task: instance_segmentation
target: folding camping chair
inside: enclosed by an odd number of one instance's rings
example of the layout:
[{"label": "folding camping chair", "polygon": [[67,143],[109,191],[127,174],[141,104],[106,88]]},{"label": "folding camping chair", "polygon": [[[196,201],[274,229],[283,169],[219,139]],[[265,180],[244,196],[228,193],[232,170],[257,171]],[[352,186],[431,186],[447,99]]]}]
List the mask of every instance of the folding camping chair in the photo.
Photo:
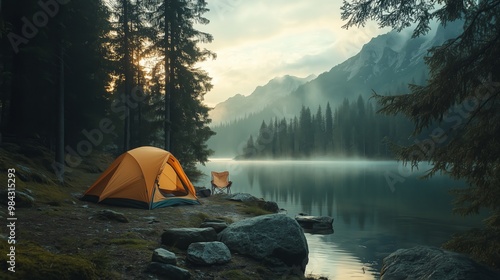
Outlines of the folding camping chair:
[{"label": "folding camping chair", "polygon": [[218,172],[212,171],[211,174],[211,178],[212,178],[211,182],[212,190],[212,194],[222,193],[226,192],[228,194],[232,193],[231,192],[230,188],[232,184],[232,181],[229,181],[229,173],[228,171]]}]

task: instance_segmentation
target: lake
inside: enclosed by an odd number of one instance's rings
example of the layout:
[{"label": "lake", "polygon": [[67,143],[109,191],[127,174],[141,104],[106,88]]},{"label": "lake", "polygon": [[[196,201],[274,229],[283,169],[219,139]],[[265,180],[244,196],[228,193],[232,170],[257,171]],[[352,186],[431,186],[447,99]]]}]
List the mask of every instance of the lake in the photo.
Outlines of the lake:
[{"label": "lake", "polygon": [[198,166],[208,176],[199,182],[194,182],[195,185],[210,188],[210,171],[221,171],[228,170],[233,183],[232,192],[249,193],[257,197],[276,202],[291,218],[300,213],[329,216],[333,217],[334,234],[306,234],[309,248],[309,262],[305,273],[326,276],[330,279],[378,279],[383,257],[400,248],[406,248],[421,245],[439,246],[455,233],[480,225],[480,219],[476,217],[462,217],[452,214],[452,197],[449,193],[450,189],[465,186],[462,182],[456,181],[444,176],[437,176],[425,181],[419,178],[430,166],[422,164],[417,171],[393,161],[236,161],[229,159],[212,159],[204,166]]}]

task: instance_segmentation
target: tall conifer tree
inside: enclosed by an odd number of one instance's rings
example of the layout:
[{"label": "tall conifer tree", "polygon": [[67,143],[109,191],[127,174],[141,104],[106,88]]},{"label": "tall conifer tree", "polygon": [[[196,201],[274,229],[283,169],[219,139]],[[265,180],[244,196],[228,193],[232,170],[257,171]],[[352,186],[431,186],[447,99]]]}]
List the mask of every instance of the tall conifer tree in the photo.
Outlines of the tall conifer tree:
[{"label": "tall conifer tree", "polygon": [[[477,258],[490,264],[499,266],[500,236],[500,148],[498,141],[500,134],[500,25],[498,18],[500,11],[500,0],[466,1],[408,1],[404,0],[394,1],[354,0],[344,2],[342,9],[342,18],[347,21],[344,27],[362,26],[370,19],[375,19],[382,26],[389,26],[399,31],[416,23],[413,36],[417,37],[429,32],[431,19],[445,25],[457,20],[463,22],[463,33],[430,50],[426,59],[431,74],[426,85],[410,85],[411,93],[392,96],[375,95],[382,107],[380,111],[387,114],[403,114],[415,124],[413,145],[395,146],[397,158],[416,167],[420,161],[430,161],[433,165],[426,177],[441,173],[445,173],[456,179],[463,179],[468,185],[467,189],[456,190],[456,212],[465,215],[477,213],[483,208],[490,213],[485,230],[458,240],[453,248],[470,253]],[[430,126],[436,127],[430,133],[422,134]]]},{"label": "tall conifer tree", "polygon": [[153,5],[152,12],[153,23],[159,35],[153,38],[153,45],[162,55],[165,74],[164,147],[174,153],[187,170],[193,170],[195,162],[206,162],[210,151],[205,143],[213,133],[207,125],[210,121],[208,117],[209,108],[202,103],[203,97],[212,87],[208,74],[203,70],[195,67],[195,63],[211,58],[215,58],[215,54],[205,49],[200,49],[197,43],[210,43],[213,39],[212,35],[194,29],[194,24],[209,24],[208,19],[204,18],[203,14],[208,11],[206,2],[202,0],[164,0],[159,2],[153,0],[148,2]]}]

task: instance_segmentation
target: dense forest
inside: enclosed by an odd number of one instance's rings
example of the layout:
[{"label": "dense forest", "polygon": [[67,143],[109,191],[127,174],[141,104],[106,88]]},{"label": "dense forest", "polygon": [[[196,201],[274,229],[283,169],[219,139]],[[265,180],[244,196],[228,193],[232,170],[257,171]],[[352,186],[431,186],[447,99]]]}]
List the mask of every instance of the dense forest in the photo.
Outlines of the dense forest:
[{"label": "dense forest", "polygon": [[314,113],[309,107],[303,106],[298,116],[288,120],[275,118],[267,122],[263,121],[256,137],[250,136],[243,150],[243,154],[237,158],[292,158],[323,157],[329,156],[340,157],[387,158],[393,157],[387,138],[402,144],[407,144],[412,130],[411,123],[406,119],[399,117],[390,118],[376,113],[372,103],[364,100],[360,95],[356,101],[351,102],[347,99],[333,112],[328,102],[324,111],[320,105]]},{"label": "dense forest", "polygon": [[0,16],[0,117],[1,141],[6,142],[24,143],[28,142],[46,146],[55,152],[54,170],[62,181],[65,167],[77,166],[84,157],[96,150],[104,150],[117,154],[141,145],[152,145],[168,149],[181,161],[188,172],[194,172],[196,162],[205,162],[210,152],[204,143],[213,133],[208,127],[208,108],[201,102],[203,95],[211,89],[210,78],[206,72],[195,67],[196,62],[215,57],[214,53],[198,47],[197,42],[212,42],[212,36],[194,29],[193,24],[208,24],[208,20],[202,16],[207,10],[205,1],[170,0],[158,1],[154,0],[74,1],[47,0],[43,1],[3,1]]}]

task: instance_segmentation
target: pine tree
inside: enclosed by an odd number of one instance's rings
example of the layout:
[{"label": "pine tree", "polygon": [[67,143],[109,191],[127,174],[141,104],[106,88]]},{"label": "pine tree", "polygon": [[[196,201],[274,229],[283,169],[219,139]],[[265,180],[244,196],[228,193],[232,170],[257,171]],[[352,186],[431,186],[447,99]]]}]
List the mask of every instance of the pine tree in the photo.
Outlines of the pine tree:
[{"label": "pine tree", "polygon": [[329,101],[326,106],[325,117],[325,149],[327,154],[329,155],[333,153],[333,140],[334,142],[333,135],[333,117],[332,112]]},{"label": "pine tree", "polygon": [[[121,22],[123,30],[123,48],[124,54],[122,62],[123,64],[124,78],[125,80],[124,95],[126,99],[129,99],[130,95],[132,81],[131,80],[131,60],[130,55],[131,51],[130,46],[130,27],[129,16],[130,7],[129,0],[121,0],[122,7]],[[123,152],[128,151],[130,148],[131,120],[130,119],[130,106],[126,105],[125,108],[124,134]]]},{"label": "pine tree", "polygon": [[292,137],[289,132],[288,129],[288,125],[285,118],[284,118],[279,122],[277,130],[278,136],[278,156],[281,157],[289,157],[290,155],[290,143],[292,139]]},{"label": "pine tree", "polygon": [[[121,148],[122,151],[129,150],[138,146],[150,144],[143,136],[142,129],[148,125],[144,123],[142,114],[145,107],[144,103],[146,99],[152,100],[145,93],[149,91],[145,86],[144,69],[139,63],[146,51],[147,39],[152,36],[152,30],[148,25],[145,8],[141,1],[121,0],[115,0],[106,2],[110,5],[111,16],[110,20],[112,24],[113,30],[108,34],[109,46],[110,49],[108,55],[113,62],[111,71],[114,78],[113,85],[113,90],[114,102],[118,104],[123,108],[123,112],[117,122],[121,124],[122,143]],[[125,100],[131,100],[134,102],[128,102]]]},{"label": "pine tree", "polygon": [[311,155],[313,143],[314,143],[314,133],[312,123],[312,118],[310,110],[308,107],[302,106],[300,113],[298,127],[299,125],[298,135],[299,133],[299,150],[301,155],[306,157]]},{"label": "pine tree", "polygon": [[265,121],[262,121],[259,131],[259,133],[256,142],[256,152],[260,157],[267,156],[266,152],[267,154],[268,147],[271,141],[271,136],[270,131],[268,128],[268,126]]},{"label": "pine tree", "polygon": [[[500,137],[500,46],[500,25],[498,18],[500,11],[500,0],[470,1],[439,1],[441,6],[434,10],[434,1],[401,1],[345,1],[342,8],[342,18],[347,21],[344,27],[361,26],[369,19],[376,19],[381,26],[390,26],[399,31],[413,23],[417,24],[413,32],[414,38],[430,31],[429,22],[435,19],[443,25],[459,20],[463,25],[463,32],[458,36],[430,49],[425,61],[429,68],[430,76],[426,85],[409,85],[410,93],[391,96],[374,95],[382,107],[381,112],[392,115],[403,114],[414,123],[414,143],[409,145],[395,145],[397,158],[416,167],[420,161],[428,161],[432,163],[432,168],[427,174],[427,178],[439,173],[445,173],[456,179],[462,179],[468,184],[467,188],[456,191],[456,212],[465,215],[478,213],[483,208],[491,214],[486,221],[485,230],[455,241],[455,249],[471,252],[475,257],[492,265],[500,266],[498,255],[500,248],[500,148],[497,141]],[[431,126],[435,127],[428,135],[421,133]],[[486,236],[491,239],[491,243],[482,242]]]},{"label": "pine tree", "polygon": [[202,16],[207,11],[206,2],[202,0],[189,1],[185,0],[165,0],[161,2],[150,0],[151,21],[158,31],[153,39],[152,46],[163,58],[165,102],[164,117],[164,147],[172,152],[179,160],[187,171],[194,170],[196,162],[205,163],[211,152],[205,143],[214,133],[207,125],[210,121],[208,114],[209,108],[202,103],[203,96],[212,88],[209,75],[205,71],[194,67],[196,63],[209,58],[215,58],[215,54],[205,49],[200,49],[196,44],[200,42],[207,43],[214,39],[211,35],[194,29],[194,23],[209,24],[208,20]]},{"label": "pine tree", "polygon": [[324,119],[321,106],[318,106],[317,112],[316,113],[314,117],[314,122],[313,126],[314,132],[313,134],[314,138],[314,144],[313,149],[315,154],[322,156],[325,154],[325,119]]},{"label": "pine tree", "polygon": [[356,131],[357,149],[359,153],[360,156],[365,157],[366,157],[366,147],[367,143],[366,134],[366,120],[367,122],[366,115],[365,102],[361,95],[359,95],[357,100],[356,102],[356,106],[357,114],[355,123]]},{"label": "pine tree", "polygon": [[[85,147],[76,145],[86,136],[81,133],[99,127],[99,123],[106,114],[109,104],[105,94],[105,86],[109,81],[106,52],[106,34],[110,31],[108,11],[101,1],[91,1],[87,2],[73,1],[65,3],[41,1],[3,1],[0,23],[1,40],[0,57],[0,93],[2,102],[1,121],[2,135],[8,135],[18,143],[29,141],[57,151],[57,157],[52,167],[61,182],[64,174],[63,167],[65,163],[62,159],[67,152],[74,158],[82,158],[106,141],[104,136],[94,137],[91,142],[85,142]],[[75,160],[71,165],[78,165],[82,160]],[[36,18],[37,24],[33,23],[35,13],[40,16]]]}]

